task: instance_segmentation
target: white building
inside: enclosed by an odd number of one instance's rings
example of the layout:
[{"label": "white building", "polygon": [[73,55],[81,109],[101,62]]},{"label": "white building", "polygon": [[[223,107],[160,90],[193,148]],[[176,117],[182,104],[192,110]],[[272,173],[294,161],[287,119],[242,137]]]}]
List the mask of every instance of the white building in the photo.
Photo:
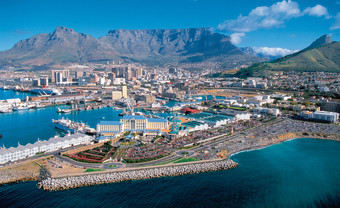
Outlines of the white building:
[{"label": "white building", "polygon": [[11,147],[7,149],[5,148],[0,149],[0,164],[21,160],[35,155],[40,152],[52,152],[61,149],[82,144],[88,144],[92,139],[92,137],[84,134],[76,133],[78,134],[73,134],[68,136],[60,137],[53,137],[48,140],[40,141],[39,140],[33,144],[28,143],[28,144],[24,146],[19,144],[17,148]]},{"label": "white building", "polygon": [[339,121],[339,113],[324,111],[316,111],[313,113],[308,111],[304,111],[300,113],[300,116],[307,119],[312,119],[324,121],[332,123],[335,123]]},{"label": "white building", "polygon": [[281,111],[278,109],[272,108],[268,108],[258,107],[254,109],[253,110],[254,113],[263,114],[272,115],[277,116],[281,114]]}]

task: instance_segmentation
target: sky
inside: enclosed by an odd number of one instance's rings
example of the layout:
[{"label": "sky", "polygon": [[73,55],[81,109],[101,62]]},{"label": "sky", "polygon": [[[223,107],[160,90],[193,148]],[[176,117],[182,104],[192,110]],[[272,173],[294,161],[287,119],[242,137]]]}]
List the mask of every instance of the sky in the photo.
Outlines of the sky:
[{"label": "sky", "polygon": [[52,33],[58,25],[71,28],[78,32],[85,33],[97,38],[106,35],[109,30],[116,29],[145,29],[178,28],[208,27],[217,32],[230,35],[234,44],[240,47],[253,47],[257,50],[272,53],[287,53],[307,47],[312,41],[325,34],[329,34],[333,40],[340,41],[340,0],[236,0],[112,0],[0,0],[0,50],[7,50],[20,40],[28,38],[40,33]]}]

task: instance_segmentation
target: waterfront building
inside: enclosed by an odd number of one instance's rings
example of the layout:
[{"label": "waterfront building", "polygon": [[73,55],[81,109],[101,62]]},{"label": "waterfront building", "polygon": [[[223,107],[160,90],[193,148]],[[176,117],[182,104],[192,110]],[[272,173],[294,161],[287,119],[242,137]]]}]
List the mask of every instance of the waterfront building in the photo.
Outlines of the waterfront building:
[{"label": "waterfront building", "polygon": [[205,123],[198,121],[191,121],[183,123],[182,122],[182,126],[183,126],[187,128],[189,132],[197,131],[201,131],[206,130],[210,127],[209,126],[207,123]]},{"label": "waterfront building", "polygon": [[122,98],[122,92],[120,91],[113,91],[112,94],[112,100],[118,100]]},{"label": "waterfront building", "polygon": [[4,164],[8,162],[12,162],[24,159],[36,155],[37,153],[52,152],[61,149],[73,146],[84,144],[89,144],[93,137],[78,133],[76,134],[69,135],[62,137],[53,137],[48,140],[41,141],[39,140],[33,144],[28,144],[24,146],[19,144],[17,147],[4,148],[0,149],[0,164]]},{"label": "waterfront building", "polygon": [[228,124],[228,123],[233,119],[222,116],[215,116],[208,118],[204,119],[204,123],[205,121],[210,127],[215,128],[220,127],[220,126]]},{"label": "waterfront building", "polygon": [[138,101],[142,101],[148,103],[152,103],[156,102],[156,97],[153,95],[148,94],[144,94],[142,95],[136,95],[135,100]]},{"label": "waterfront building", "polygon": [[158,118],[146,118],[145,116],[137,115],[125,115],[119,120],[121,121],[101,121],[97,126],[97,131],[101,134],[105,136],[118,136],[122,134],[123,133],[128,131],[145,135],[159,135],[163,132],[169,128],[169,124],[167,120],[166,119]]}]

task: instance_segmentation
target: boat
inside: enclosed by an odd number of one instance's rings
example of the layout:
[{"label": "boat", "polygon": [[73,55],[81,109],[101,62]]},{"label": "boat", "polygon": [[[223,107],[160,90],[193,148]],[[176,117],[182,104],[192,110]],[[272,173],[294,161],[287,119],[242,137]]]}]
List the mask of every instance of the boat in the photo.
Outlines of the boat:
[{"label": "boat", "polygon": [[73,110],[69,109],[62,109],[58,108],[57,111],[57,113],[69,113]]},{"label": "boat", "polygon": [[27,110],[31,108],[28,106],[17,106],[19,107],[15,107],[14,106],[13,111],[16,111]]},{"label": "boat", "polygon": [[34,88],[36,89],[31,89],[30,92],[34,94],[45,95],[59,95],[63,94],[57,89],[51,88]]},{"label": "boat", "polygon": [[67,133],[82,133],[90,135],[94,135],[98,132],[95,129],[88,126],[83,123],[79,123],[72,121],[71,120],[62,118],[63,119],[57,120],[52,119],[52,121],[55,125],[55,128],[59,129]]},{"label": "boat", "polygon": [[4,86],[0,89],[5,90],[10,90],[10,87],[6,86]]},{"label": "boat", "polygon": [[8,113],[13,112],[12,108],[0,108],[0,113]]}]

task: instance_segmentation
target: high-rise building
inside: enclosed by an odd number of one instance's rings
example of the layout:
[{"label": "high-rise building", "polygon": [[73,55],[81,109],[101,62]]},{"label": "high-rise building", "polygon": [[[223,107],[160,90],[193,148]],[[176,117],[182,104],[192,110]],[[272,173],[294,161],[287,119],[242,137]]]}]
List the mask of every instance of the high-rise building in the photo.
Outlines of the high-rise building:
[{"label": "high-rise building", "polygon": [[126,80],[131,80],[132,76],[132,72],[131,67],[128,67],[126,71],[126,77],[125,75]]},{"label": "high-rise building", "polygon": [[40,78],[40,85],[47,87],[49,84],[48,77],[44,77]]},{"label": "high-rise building", "polygon": [[125,85],[123,85],[122,88],[122,97],[124,98],[128,98],[127,90],[127,86]]},{"label": "high-rise building", "polygon": [[137,69],[137,77],[144,75],[143,74],[143,68],[139,67]]},{"label": "high-rise building", "polygon": [[[57,79],[60,79],[61,76],[61,81],[59,82],[62,82],[62,78],[67,78],[71,75],[70,74],[69,70],[52,70],[51,73],[51,81],[52,83],[56,83]],[[58,76],[59,78],[56,77]]]},{"label": "high-rise building", "polygon": [[113,84],[114,79],[116,78],[116,74],[111,72],[112,73],[108,73],[108,79],[110,79]]},{"label": "high-rise building", "polygon": [[84,76],[84,72],[82,71],[76,71],[75,76],[77,78],[83,77]]},{"label": "high-rise building", "polygon": [[40,79],[34,79],[32,83],[33,86],[41,86]]}]

